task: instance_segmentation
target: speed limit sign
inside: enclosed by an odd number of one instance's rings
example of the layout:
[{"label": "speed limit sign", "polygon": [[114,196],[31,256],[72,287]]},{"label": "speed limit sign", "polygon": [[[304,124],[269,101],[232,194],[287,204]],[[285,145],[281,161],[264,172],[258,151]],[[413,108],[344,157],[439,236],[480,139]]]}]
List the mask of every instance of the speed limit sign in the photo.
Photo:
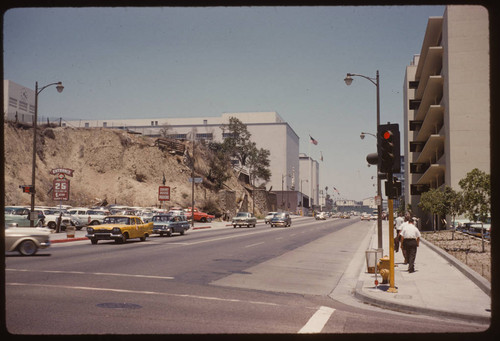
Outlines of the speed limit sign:
[{"label": "speed limit sign", "polygon": [[70,181],[67,179],[54,179],[53,182],[53,200],[58,201],[68,201],[69,199]]}]

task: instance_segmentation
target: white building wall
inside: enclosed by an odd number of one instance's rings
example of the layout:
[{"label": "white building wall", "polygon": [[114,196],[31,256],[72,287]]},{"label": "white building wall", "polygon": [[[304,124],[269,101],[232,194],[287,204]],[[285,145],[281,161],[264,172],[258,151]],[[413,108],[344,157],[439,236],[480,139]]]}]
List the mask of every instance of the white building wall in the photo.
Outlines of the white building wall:
[{"label": "white building wall", "polygon": [[4,121],[15,121],[17,116],[17,121],[23,123],[32,124],[35,111],[35,91],[23,86],[9,80],[4,80]]},{"label": "white building wall", "polygon": [[442,73],[447,81],[444,85],[444,97],[446,101],[444,121],[446,132],[446,163],[451,166],[446,169],[445,178],[446,184],[454,188],[459,188],[458,183],[469,172],[475,167],[490,174],[490,136],[489,132],[490,100],[490,86],[488,12],[483,6],[447,6],[443,18],[443,35],[442,44],[444,48],[443,68]]}]

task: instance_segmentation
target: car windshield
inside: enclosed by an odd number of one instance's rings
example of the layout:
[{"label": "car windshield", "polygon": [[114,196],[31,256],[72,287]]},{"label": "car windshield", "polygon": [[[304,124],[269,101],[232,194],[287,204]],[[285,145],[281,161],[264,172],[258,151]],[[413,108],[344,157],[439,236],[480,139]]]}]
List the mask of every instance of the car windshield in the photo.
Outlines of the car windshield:
[{"label": "car windshield", "polygon": [[105,217],[103,221],[104,224],[121,224],[130,225],[130,218],[126,217]]},{"label": "car windshield", "polygon": [[243,212],[241,212],[237,214],[237,217],[246,217],[250,214]]},{"label": "car windshield", "polygon": [[159,216],[155,216],[152,218],[153,222],[167,222],[172,220],[172,216],[170,215],[157,215]]},{"label": "car windshield", "polygon": [[276,212],[275,217],[280,218],[284,218],[286,217],[286,213],[277,213]]}]

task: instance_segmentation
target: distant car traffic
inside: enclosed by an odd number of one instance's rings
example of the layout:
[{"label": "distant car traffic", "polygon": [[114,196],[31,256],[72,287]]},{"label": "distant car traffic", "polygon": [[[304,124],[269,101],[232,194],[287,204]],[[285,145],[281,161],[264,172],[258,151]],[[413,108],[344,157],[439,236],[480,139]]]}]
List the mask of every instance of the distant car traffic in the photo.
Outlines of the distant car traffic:
[{"label": "distant car traffic", "polygon": [[370,221],[370,215],[367,213],[362,213],[360,219],[363,220]]},{"label": "distant car traffic", "polygon": [[232,224],[234,228],[239,227],[245,226],[248,227],[254,227],[256,226],[257,220],[255,216],[251,213],[247,212],[238,212],[236,216],[232,218]]},{"label": "distant car traffic", "polygon": [[278,213],[279,212],[267,212],[269,213],[265,216],[264,221],[265,219],[265,224],[269,224],[271,220],[274,216],[274,215]]},{"label": "distant car traffic", "polygon": [[280,226],[287,227],[291,226],[292,221],[290,216],[289,213],[285,212],[281,212],[274,215],[270,222],[271,227]]},{"label": "distant car traffic", "polygon": [[327,216],[327,213],[325,212],[320,212],[316,214],[315,219],[318,220],[326,220]]},{"label": "distant car traffic", "polygon": [[147,237],[151,235],[153,231],[153,222],[144,223],[140,217],[136,216],[131,216],[114,215],[105,217],[102,224],[92,227],[90,225],[87,229],[86,237],[89,238],[92,244],[97,244],[98,240],[113,240],[118,243],[124,243],[129,239],[134,238],[138,238],[142,241],[145,241]]},{"label": "distant car traffic", "polygon": [[50,240],[50,232],[45,229],[26,227],[19,227],[12,223],[5,226],[5,251],[17,251],[24,256],[32,256],[40,249],[48,248],[51,245]]},{"label": "distant car traffic", "polygon": [[153,216],[152,221],[154,225],[153,229],[153,233],[159,234],[161,236],[166,235],[170,237],[173,233],[179,233],[180,235],[184,235],[186,231],[191,227],[184,214],[160,214]]}]

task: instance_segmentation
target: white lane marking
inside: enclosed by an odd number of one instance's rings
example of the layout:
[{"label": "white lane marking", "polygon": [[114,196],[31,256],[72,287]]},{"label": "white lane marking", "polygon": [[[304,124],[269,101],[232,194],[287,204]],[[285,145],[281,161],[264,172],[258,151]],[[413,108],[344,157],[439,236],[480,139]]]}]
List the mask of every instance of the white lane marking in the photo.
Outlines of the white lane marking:
[{"label": "white lane marking", "polygon": [[332,314],[336,310],[322,305],[303,327],[299,330],[298,334],[311,333],[320,333]]},{"label": "white lane marking", "polygon": [[[222,237],[208,239],[199,241],[189,242],[183,242],[182,245],[195,245],[197,244],[211,242],[221,240],[229,239],[247,236],[251,235],[264,233],[271,232],[271,230],[262,230],[264,231],[251,232],[253,233],[238,234]],[[171,243],[172,244],[175,242]]]},{"label": "white lane marking", "polygon": [[166,296],[187,298],[196,299],[211,300],[227,302],[247,303],[259,305],[280,306],[280,304],[266,302],[254,301],[248,301],[236,299],[219,298],[219,297],[202,296],[186,294],[177,294],[161,292],[147,291],[141,291],[124,289],[106,288],[85,287],[81,286],[72,286],[58,285],[40,284],[18,283],[5,283],[6,285],[13,286],[19,286],[42,287],[53,288],[68,289],[77,290],[98,291],[113,292],[117,293],[138,294],[153,295]]},{"label": "white lane marking", "polygon": [[251,244],[244,247],[247,248],[255,246],[262,244],[264,244],[264,242],[258,242],[260,243]]},{"label": "white lane marking", "polygon": [[127,274],[111,273],[89,272],[70,271],[54,270],[38,270],[18,269],[6,269],[6,271],[30,272],[52,273],[65,274],[79,274],[86,275],[109,276],[132,277],[139,278],[143,278],[164,279],[174,279],[174,277],[166,276],[139,275]]}]

